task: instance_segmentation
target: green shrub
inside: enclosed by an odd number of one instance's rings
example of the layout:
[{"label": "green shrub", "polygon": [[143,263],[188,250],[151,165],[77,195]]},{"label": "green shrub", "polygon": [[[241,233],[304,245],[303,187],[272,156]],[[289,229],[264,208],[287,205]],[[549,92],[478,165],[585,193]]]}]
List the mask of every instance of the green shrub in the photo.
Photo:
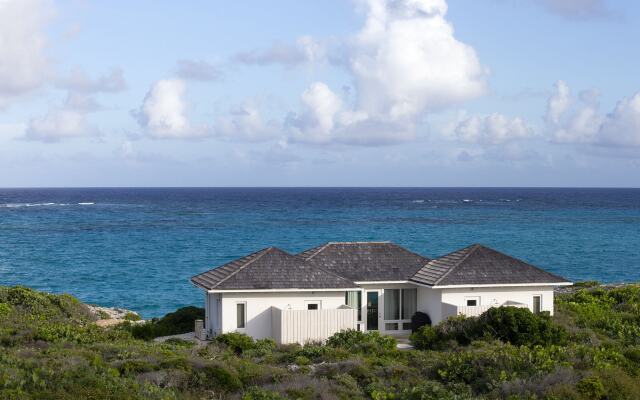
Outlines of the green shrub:
[{"label": "green shrub", "polygon": [[126,321],[140,321],[142,318],[137,313],[131,312],[127,312],[123,318]]},{"label": "green shrub", "polygon": [[485,339],[496,339],[516,345],[528,345],[526,346],[553,344],[562,344],[566,342],[568,336],[564,328],[554,323],[547,313],[535,314],[525,308],[505,307],[495,307],[488,310],[478,317],[468,317],[460,316],[447,319],[435,327],[424,327],[410,337],[412,342],[417,349],[432,349],[443,348],[447,342],[453,340],[459,344],[465,346],[476,340]]},{"label": "green shrub", "polygon": [[269,391],[256,386],[252,386],[242,394],[242,400],[279,400],[284,399],[277,392]]},{"label": "green shrub", "polygon": [[530,310],[525,308],[505,307],[495,307],[489,309],[480,316],[477,321],[478,325],[478,330],[482,336],[489,336],[515,345],[558,344],[562,344],[566,342],[567,336],[566,331],[561,327],[553,323],[553,322],[547,313],[534,314]]},{"label": "green shrub", "polygon": [[227,333],[216,336],[215,340],[219,343],[223,343],[233,350],[238,354],[240,354],[244,352],[255,348],[255,343],[252,337],[245,334],[234,332],[230,332],[232,333]]},{"label": "green shrub", "polygon": [[193,332],[196,319],[204,319],[204,309],[191,306],[181,308],[174,312],[170,313],[159,319],[154,319],[140,324],[130,325],[127,328],[136,339],[150,340],[158,337]]},{"label": "green shrub", "polygon": [[601,381],[599,377],[595,376],[590,376],[583,379],[577,383],[576,388],[578,392],[584,396],[589,399],[598,400],[604,398],[605,394],[606,394],[604,386]]},{"label": "green shrub", "polygon": [[326,345],[330,347],[339,348],[343,348],[357,353],[378,354],[388,353],[396,351],[396,340],[390,336],[384,336],[375,331],[364,333],[360,331],[350,329],[341,331],[336,333],[327,339]]},{"label": "green shrub", "polygon": [[434,328],[428,325],[424,325],[415,332],[411,334],[410,339],[411,342],[414,347],[421,350],[429,349],[433,349],[439,341],[436,331]]}]

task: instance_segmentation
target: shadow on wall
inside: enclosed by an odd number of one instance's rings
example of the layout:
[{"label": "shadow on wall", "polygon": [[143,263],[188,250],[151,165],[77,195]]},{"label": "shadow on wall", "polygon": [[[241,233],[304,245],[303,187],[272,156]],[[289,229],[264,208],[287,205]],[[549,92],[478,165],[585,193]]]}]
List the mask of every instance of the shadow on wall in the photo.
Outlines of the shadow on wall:
[{"label": "shadow on wall", "polygon": [[441,318],[443,321],[452,316],[456,316],[458,307],[454,305],[447,303],[442,303],[442,318]]}]

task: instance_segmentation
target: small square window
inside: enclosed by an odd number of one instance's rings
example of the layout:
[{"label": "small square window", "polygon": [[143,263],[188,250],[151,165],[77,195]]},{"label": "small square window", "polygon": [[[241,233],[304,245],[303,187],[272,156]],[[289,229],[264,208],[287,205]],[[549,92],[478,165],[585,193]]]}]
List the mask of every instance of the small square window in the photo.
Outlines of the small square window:
[{"label": "small square window", "polygon": [[477,300],[475,299],[467,299],[466,304],[468,306],[477,306]]},{"label": "small square window", "polygon": [[307,310],[318,310],[319,308],[317,303],[308,303],[307,306]]}]

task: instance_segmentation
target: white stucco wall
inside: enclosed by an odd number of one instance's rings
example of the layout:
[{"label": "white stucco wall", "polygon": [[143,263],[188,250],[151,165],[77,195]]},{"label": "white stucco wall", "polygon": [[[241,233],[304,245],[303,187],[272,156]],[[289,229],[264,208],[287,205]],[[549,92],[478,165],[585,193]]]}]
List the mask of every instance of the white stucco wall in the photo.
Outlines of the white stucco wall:
[{"label": "white stucco wall", "polygon": [[418,287],[417,296],[417,310],[428,314],[432,321],[432,324],[436,324],[442,320],[442,291],[438,289],[434,289],[426,287]]},{"label": "white stucco wall", "polygon": [[214,335],[219,333],[221,329],[221,298],[219,294],[206,293],[205,310],[205,328],[208,334]]},{"label": "white stucco wall", "polygon": [[[260,339],[272,336],[272,314],[271,307],[299,310],[306,309],[306,301],[321,301],[321,309],[335,309],[344,304],[345,300],[345,291],[344,291],[268,292],[246,293],[221,293],[221,333],[240,332],[250,335],[256,339]],[[235,305],[239,302],[246,302],[246,328],[237,330],[237,310]]]},{"label": "white stucco wall", "polygon": [[478,297],[480,300],[479,306],[487,306],[493,304],[501,304],[507,301],[513,301],[526,304],[531,311],[533,307],[533,295],[541,295],[541,311],[549,311],[553,316],[553,287],[549,286],[541,286],[539,287],[519,287],[467,288],[441,289],[442,293],[442,300],[443,309],[440,321],[432,321],[435,324],[452,315],[447,309],[447,304],[458,306],[465,306],[467,297]]}]

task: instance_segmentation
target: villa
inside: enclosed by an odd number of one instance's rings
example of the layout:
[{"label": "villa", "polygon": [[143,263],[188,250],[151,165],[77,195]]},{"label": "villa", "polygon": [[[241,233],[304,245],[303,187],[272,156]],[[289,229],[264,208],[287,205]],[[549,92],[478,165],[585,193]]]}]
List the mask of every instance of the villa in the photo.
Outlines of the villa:
[{"label": "villa", "polygon": [[554,287],[572,285],[567,280],[522,261],[484,246],[475,244],[435,259],[430,259],[390,242],[330,242],[295,255],[274,247],[267,248],[192,277],[191,282],[206,292],[204,329],[207,337],[230,332],[242,332],[257,339],[272,338],[279,343],[322,341],[340,330],[349,329],[380,332],[384,334],[405,334],[411,332],[411,318],[417,311],[426,313],[434,324],[456,315],[477,316],[492,307],[506,306],[525,307],[535,313],[545,311],[553,314]]}]

